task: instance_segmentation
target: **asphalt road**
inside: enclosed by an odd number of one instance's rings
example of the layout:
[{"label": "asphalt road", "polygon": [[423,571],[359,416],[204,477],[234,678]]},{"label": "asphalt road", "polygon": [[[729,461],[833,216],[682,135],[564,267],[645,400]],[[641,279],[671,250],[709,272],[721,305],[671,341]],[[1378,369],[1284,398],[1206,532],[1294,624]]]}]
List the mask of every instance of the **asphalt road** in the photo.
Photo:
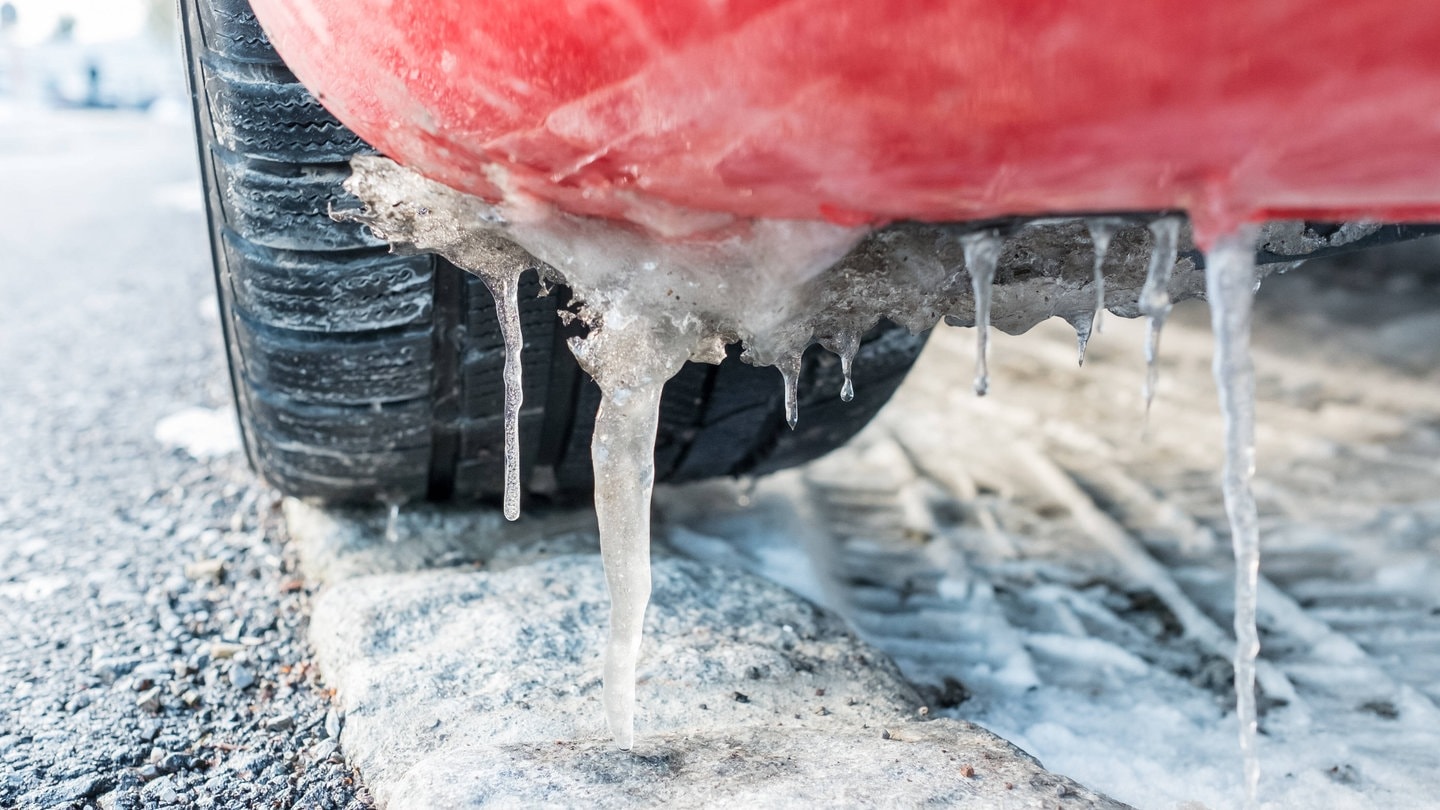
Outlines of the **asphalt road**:
[{"label": "asphalt road", "polygon": [[228,408],[229,393],[214,303],[193,141],[184,114],[58,113],[0,107],[0,598],[0,807],[351,807],[371,804],[333,741],[341,723],[308,661],[302,634],[308,594],[286,560],[276,502],[234,452],[201,462],[156,440],[154,427],[166,416],[195,406]]}]

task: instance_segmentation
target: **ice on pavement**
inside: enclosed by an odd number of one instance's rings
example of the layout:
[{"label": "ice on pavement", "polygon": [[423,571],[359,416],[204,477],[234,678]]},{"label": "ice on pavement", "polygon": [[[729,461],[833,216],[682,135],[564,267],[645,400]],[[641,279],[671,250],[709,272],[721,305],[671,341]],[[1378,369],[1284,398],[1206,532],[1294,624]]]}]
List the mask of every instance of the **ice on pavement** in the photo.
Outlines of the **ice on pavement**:
[{"label": "ice on pavement", "polygon": [[[1245,794],[1228,646],[1186,629],[1184,613],[1230,640],[1235,574],[1221,489],[1222,425],[1210,371],[1212,341],[1204,307],[1180,305],[1166,328],[1167,381],[1154,402],[1154,429],[1146,442],[1137,435],[1146,324],[1110,318],[1083,370],[1075,368],[1073,333],[1052,323],[1018,339],[999,335],[990,396],[977,400],[955,372],[975,361],[971,336],[941,330],[889,408],[852,445],[809,467],[760,480],[741,507],[735,485],[712,483],[658,492],[663,534],[674,548],[703,560],[754,570],[840,611],[867,639],[892,655],[935,713],[976,721],[1036,755],[1046,766],[1141,808],[1243,807]],[[1258,751],[1261,807],[1429,808],[1440,791],[1440,591],[1440,464],[1440,377],[1417,378],[1347,348],[1369,329],[1344,329],[1320,320],[1320,294],[1298,273],[1279,279],[1257,312],[1259,512],[1266,561],[1257,582],[1261,638]]]}]

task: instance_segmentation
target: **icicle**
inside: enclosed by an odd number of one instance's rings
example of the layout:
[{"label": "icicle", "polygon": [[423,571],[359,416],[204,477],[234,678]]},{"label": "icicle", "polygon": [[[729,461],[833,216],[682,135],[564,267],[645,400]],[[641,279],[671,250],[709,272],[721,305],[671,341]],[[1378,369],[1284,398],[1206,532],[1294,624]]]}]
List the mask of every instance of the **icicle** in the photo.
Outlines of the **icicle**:
[{"label": "icicle", "polygon": [[1256,506],[1251,486],[1254,470],[1255,377],[1249,348],[1255,277],[1254,231],[1247,229],[1220,239],[1206,257],[1207,292],[1215,343],[1213,366],[1225,428],[1224,500],[1230,524],[1236,565],[1234,626],[1237,641],[1234,661],[1236,693],[1247,807],[1257,807],[1259,768],[1257,748],[1256,659],[1260,648],[1256,615],[1260,547]]},{"label": "icicle", "polygon": [[855,332],[842,332],[829,339],[822,339],[821,344],[824,348],[836,354],[840,359],[842,372],[844,379],[839,396],[843,402],[851,402],[854,397],[854,388],[852,378],[853,360],[858,351],[859,345],[859,335]]},{"label": "icicle", "polygon": [[385,534],[386,541],[390,543],[399,543],[398,523],[401,505],[399,501],[393,501],[388,504],[388,510]]},{"label": "icicle", "polygon": [[1092,312],[1086,320],[1071,322],[1076,332],[1077,345],[1078,365],[1083,366],[1089,340],[1098,324],[1098,314]]},{"label": "icicle", "polygon": [[645,613],[651,590],[650,555],[650,513],[655,472],[654,452],[663,384],[678,371],[689,355],[689,344],[675,335],[664,336],[654,323],[618,318],[628,327],[597,327],[587,337],[572,339],[569,345],[581,365],[599,385],[602,393],[591,444],[595,504],[602,560],[610,597],[610,626],[605,655],[602,699],[608,726],[619,747],[628,750],[634,743],[635,677]]},{"label": "icicle", "polygon": [[1158,380],[1158,356],[1160,336],[1172,306],[1168,290],[1171,274],[1176,262],[1179,225],[1179,218],[1167,217],[1152,222],[1149,227],[1153,237],[1153,244],[1145,282],[1138,301],[1139,309],[1149,320],[1145,349],[1146,377],[1142,392],[1147,424]]},{"label": "icicle", "polygon": [[1087,221],[1087,226],[1094,248],[1093,273],[1096,292],[1096,305],[1090,324],[1080,339],[1079,354],[1082,367],[1084,360],[1085,348],[1091,334],[1100,331],[1105,307],[1105,282],[1103,266],[1117,223],[1111,219],[1093,218]]},{"label": "icicle", "polygon": [[635,676],[645,614],[651,590],[650,559],[650,508],[654,477],[654,449],[662,383],[630,391],[628,397],[603,396],[599,409],[591,448],[596,483],[595,502],[603,562],[610,596],[610,630],[604,662],[603,703],[609,729],[621,749],[629,750],[634,742]]},{"label": "icicle", "polygon": [[1002,244],[1000,235],[993,230],[967,235],[961,239],[967,271],[970,275],[974,300],[975,327],[977,331],[977,352],[974,391],[979,396],[984,396],[988,390],[988,356],[990,312],[993,282]]},{"label": "icicle", "polygon": [[792,430],[796,428],[798,421],[798,383],[802,365],[802,355],[799,351],[778,358],[775,365],[782,374],[784,389],[784,399],[787,423]]},{"label": "icicle", "polygon": [[504,516],[512,522],[520,517],[520,493],[521,489],[519,428],[520,412],[523,401],[522,356],[523,343],[518,304],[519,275],[523,268],[513,268],[508,271],[498,268],[479,274],[494,298],[496,316],[505,346],[505,356],[503,373],[504,393],[504,452],[505,462],[503,508]]}]

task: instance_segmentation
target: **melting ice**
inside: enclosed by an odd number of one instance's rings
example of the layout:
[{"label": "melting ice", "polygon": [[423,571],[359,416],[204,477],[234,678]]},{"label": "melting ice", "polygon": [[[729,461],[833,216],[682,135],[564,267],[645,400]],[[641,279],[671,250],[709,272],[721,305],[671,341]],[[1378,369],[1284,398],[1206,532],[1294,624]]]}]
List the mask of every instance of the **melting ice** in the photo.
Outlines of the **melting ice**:
[{"label": "melting ice", "polygon": [[[797,392],[803,351],[814,342],[839,355],[845,378],[841,399],[852,398],[851,367],[862,335],[884,317],[917,332],[945,322],[978,327],[977,394],[988,389],[986,355],[995,277],[1005,240],[991,229],[960,236],[964,272],[940,256],[955,242],[953,232],[920,225],[871,234],[867,229],[804,221],[722,220],[677,215],[648,222],[649,229],[570,215],[517,192],[495,205],[453,191],[380,157],[356,157],[346,188],[365,203],[365,209],[335,214],[366,223],[381,237],[406,249],[435,252],[481,277],[493,293],[506,347],[506,516],[514,519],[519,512],[518,429],[521,336],[515,301],[517,278],[533,266],[572,289],[588,334],[571,342],[572,351],[603,392],[592,443],[596,509],[611,607],[610,636],[606,647],[603,702],[609,728],[622,749],[634,743],[635,670],[650,587],[649,546],[654,449],[662,387],[688,360],[719,363],[728,343],[742,343],[745,361],[778,367],[783,381],[787,422],[798,420]],[[1249,310],[1255,272],[1249,234],[1222,240],[1209,256],[1207,277],[1216,335],[1215,371],[1226,419],[1225,497],[1234,535],[1237,564],[1236,685],[1248,785],[1256,783],[1254,682],[1256,643],[1254,613],[1258,550],[1254,503],[1248,488],[1253,462],[1253,377],[1248,358]],[[1053,314],[1077,324],[1080,356],[1105,304],[1103,267],[1119,223],[1107,219],[1087,223],[1094,246],[1092,297],[1042,296],[1047,304],[1007,319],[1006,330],[1021,331]],[[1149,316],[1146,398],[1152,397],[1159,335],[1170,308],[1169,283],[1176,256],[1180,220],[1168,217],[1151,223],[1152,247],[1138,312]]]}]

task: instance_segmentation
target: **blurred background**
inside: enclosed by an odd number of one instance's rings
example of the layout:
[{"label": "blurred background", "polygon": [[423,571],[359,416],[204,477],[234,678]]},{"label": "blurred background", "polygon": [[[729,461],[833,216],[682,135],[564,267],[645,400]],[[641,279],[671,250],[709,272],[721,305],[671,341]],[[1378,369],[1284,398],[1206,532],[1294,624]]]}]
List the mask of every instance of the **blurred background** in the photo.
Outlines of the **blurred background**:
[{"label": "blurred background", "polygon": [[183,99],[184,85],[178,66],[178,45],[175,32],[175,5],[169,0],[0,0],[0,110],[22,106],[75,107],[148,110],[158,104],[173,104]]}]

